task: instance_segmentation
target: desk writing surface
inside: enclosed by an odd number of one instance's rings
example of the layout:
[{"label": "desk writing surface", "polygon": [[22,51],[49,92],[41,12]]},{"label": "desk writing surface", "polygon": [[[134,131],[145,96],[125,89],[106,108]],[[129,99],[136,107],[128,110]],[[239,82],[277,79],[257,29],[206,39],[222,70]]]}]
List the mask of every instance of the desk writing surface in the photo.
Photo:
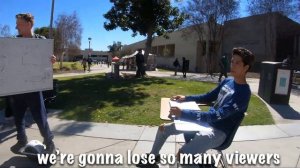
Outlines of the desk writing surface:
[{"label": "desk writing surface", "polygon": [[169,116],[170,106],[169,104],[170,98],[161,98],[161,102],[160,115],[160,119],[165,120],[172,120],[167,116]]},{"label": "desk writing surface", "polygon": [[[161,98],[161,102],[160,115],[160,119],[165,120],[172,120],[169,118],[170,104],[170,98]],[[195,104],[198,108],[198,110],[202,110],[194,103],[196,102],[193,102],[194,105],[193,106],[195,106]],[[192,105],[192,102],[188,102],[191,103]],[[193,107],[194,110],[195,107]]]},{"label": "desk writing surface", "polygon": [[207,123],[203,122],[199,122],[197,123],[189,121],[181,120],[174,120],[176,130],[185,131],[197,131],[201,132],[202,135],[211,135],[213,132],[213,128]]}]

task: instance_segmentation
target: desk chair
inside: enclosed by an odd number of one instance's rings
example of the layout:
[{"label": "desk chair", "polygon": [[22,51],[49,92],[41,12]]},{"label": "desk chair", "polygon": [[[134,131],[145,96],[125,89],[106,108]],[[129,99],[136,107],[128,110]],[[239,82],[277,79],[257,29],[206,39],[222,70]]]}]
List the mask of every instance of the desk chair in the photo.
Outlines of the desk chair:
[{"label": "desk chair", "polygon": [[214,148],[215,151],[216,149],[218,153],[221,154],[221,158],[222,162],[221,160],[222,167],[226,168],[227,167],[228,167],[226,159],[222,151],[228,148],[231,144],[240,125],[243,120],[244,116],[244,114],[242,114],[237,116],[236,116],[234,120],[236,121],[236,125],[232,128],[232,131],[222,144],[218,147]]},{"label": "desk chair", "polygon": [[[240,125],[243,120],[244,116],[244,114],[239,114],[231,120],[236,122],[236,124],[232,129],[231,133],[226,138],[224,142],[219,146],[215,148],[212,149],[216,150],[220,155],[221,153],[221,163],[223,168],[229,167],[228,166],[226,160],[226,158],[223,153],[222,151],[228,148],[231,144],[238,129]],[[184,134],[184,138],[186,143],[188,143],[195,135],[195,133],[191,133],[189,134]]]}]

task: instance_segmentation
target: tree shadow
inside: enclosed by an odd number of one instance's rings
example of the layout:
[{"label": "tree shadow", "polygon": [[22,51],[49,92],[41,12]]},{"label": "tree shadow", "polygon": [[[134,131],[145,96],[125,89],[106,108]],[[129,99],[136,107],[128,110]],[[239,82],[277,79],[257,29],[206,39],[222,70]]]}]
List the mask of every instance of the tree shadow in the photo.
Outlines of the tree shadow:
[{"label": "tree shadow", "polygon": [[0,167],[4,167],[4,168],[8,167],[21,168],[27,167],[44,168],[48,168],[52,166],[50,165],[40,165],[35,161],[31,160],[25,156],[15,156],[11,158],[10,158],[1,165],[0,166]]},{"label": "tree shadow", "polygon": [[15,137],[16,137],[16,134],[13,133],[16,133],[16,129],[14,128],[10,128],[0,131],[0,143],[2,143],[6,141]]},{"label": "tree shadow", "polygon": [[296,88],[292,88],[291,94],[292,94],[296,96],[300,96],[300,88],[299,90],[297,86]]},{"label": "tree shadow", "polygon": [[92,126],[92,124],[90,123],[84,123],[74,122],[72,123],[68,123],[56,125],[52,130],[52,131],[57,132],[62,132],[66,134],[74,135],[78,133],[81,133],[85,131],[90,129]]},{"label": "tree shadow", "polygon": [[299,120],[300,120],[300,112],[297,111],[290,106],[288,105],[284,105],[270,104],[271,107],[279,113],[277,114],[280,114],[284,119]]},{"label": "tree shadow", "polygon": [[[157,78],[149,77],[151,78],[123,78],[115,79],[107,78],[103,75],[94,75],[96,76],[82,77],[76,78],[69,80],[58,80],[58,88],[59,92],[54,103],[49,106],[51,108],[59,108],[65,111],[73,111],[77,109],[76,114],[68,114],[64,112],[60,113],[66,118],[74,119],[78,121],[89,121],[92,117],[92,112],[104,108],[109,105],[115,107],[119,109],[120,114],[116,115],[112,115],[112,117],[120,117],[122,111],[121,107],[128,107],[138,105],[142,105],[146,103],[146,101],[151,95],[144,90],[143,86],[148,86],[160,84],[169,85],[174,85],[174,84],[165,79]],[[111,110],[116,112],[117,110]]]}]

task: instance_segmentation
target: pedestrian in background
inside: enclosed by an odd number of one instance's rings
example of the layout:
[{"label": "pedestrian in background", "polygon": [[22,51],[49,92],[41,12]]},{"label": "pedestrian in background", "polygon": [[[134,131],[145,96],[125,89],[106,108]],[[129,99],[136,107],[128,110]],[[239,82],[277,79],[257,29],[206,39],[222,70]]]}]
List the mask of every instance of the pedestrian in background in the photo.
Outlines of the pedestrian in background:
[{"label": "pedestrian in background", "polygon": [[174,62],[173,63],[174,68],[175,66],[175,71],[174,76],[178,75],[177,74],[178,69],[179,71],[180,65],[180,64],[177,58],[176,58]]},{"label": "pedestrian in background", "polygon": [[224,54],[221,58],[220,62],[219,63],[220,69],[220,73],[218,81],[221,82],[222,77],[224,74],[225,78],[229,77],[227,75],[228,63],[227,56]]},{"label": "pedestrian in background", "polygon": [[89,73],[91,70],[92,59],[89,57],[87,60],[88,68]]},{"label": "pedestrian in background", "polygon": [[188,66],[188,59],[187,61],[185,57],[182,57],[182,68],[183,78],[186,78],[186,74],[188,69],[189,64]]},{"label": "pedestrian in background", "polygon": [[83,67],[85,73],[87,65],[87,62],[86,58],[83,58],[82,63],[81,63]]},{"label": "pedestrian in background", "polygon": [[142,53],[142,49],[139,49],[137,54],[135,55],[136,59],[136,67],[137,65],[136,77],[144,77],[145,74],[144,69],[144,55]]}]

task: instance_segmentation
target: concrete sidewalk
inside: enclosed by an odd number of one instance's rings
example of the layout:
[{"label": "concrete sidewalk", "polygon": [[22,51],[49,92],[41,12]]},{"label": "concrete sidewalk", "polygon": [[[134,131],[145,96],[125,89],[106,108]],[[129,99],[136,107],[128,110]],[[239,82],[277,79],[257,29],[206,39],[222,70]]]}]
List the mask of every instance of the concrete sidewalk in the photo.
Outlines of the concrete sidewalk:
[{"label": "concrete sidewalk", "polygon": [[[132,164],[128,165],[128,158],[135,158],[131,155],[149,152],[153,143],[157,129],[157,127],[130,125],[124,125],[103,123],[81,122],[66,120],[61,120],[56,117],[59,111],[51,110],[49,114],[49,123],[55,135],[55,145],[59,148],[60,154],[69,154],[75,156],[74,163],[68,164],[66,160],[57,159],[57,163],[50,167],[77,167],[84,166],[84,158],[92,162],[93,156],[113,154],[115,158],[121,155],[123,159],[123,164],[117,165],[109,165],[97,164],[93,167],[136,167]],[[287,109],[294,109],[289,112],[289,116],[298,117],[300,110],[300,98],[294,90],[290,99],[290,106],[279,106],[281,107],[268,106],[273,116],[277,117],[275,125],[257,126],[241,126],[236,135],[233,144],[224,153],[233,154],[235,162],[248,154],[259,154],[263,163],[267,156],[271,163],[266,162],[263,166],[259,164],[253,165],[244,165],[230,164],[231,167],[300,167],[300,119],[280,115],[285,113]],[[24,156],[16,155],[10,151],[10,147],[16,143],[16,135],[14,127],[9,127],[0,132],[1,147],[0,154],[0,167],[42,167]],[[161,153],[165,154],[169,154],[170,158],[175,155],[184,141],[182,135],[169,137],[166,144],[162,148]],[[42,140],[36,125],[34,125],[26,130],[30,140],[35,139]],[[206,77],[206,75],[187,73],[187,80],[192,80],[213,81],[218,79]],[[157,72],[147,72],[148,76],[167,77],[175,78],[173,72]],[[259,79],[247,79],[253,92],[257,93]],[[110,72],[108,68],[102,68],[98,65],[93,67],[91,73]],[[279,155],[280,164],[276,165],[272,164],[276,161],[275,153]],[[177,163],[168,165],[160,165],[160,167],[178,167]],[[85,167],[92,167],[92,165],[86,164]],[[135,73],[129,71],[125,73]],[[82,74],[72,74],[76,76]],[[177,79],[181,76],[176,76]],[[87,154],[86,157],[82,154]],[[129,161],[134,162],[134,159]]]}]

